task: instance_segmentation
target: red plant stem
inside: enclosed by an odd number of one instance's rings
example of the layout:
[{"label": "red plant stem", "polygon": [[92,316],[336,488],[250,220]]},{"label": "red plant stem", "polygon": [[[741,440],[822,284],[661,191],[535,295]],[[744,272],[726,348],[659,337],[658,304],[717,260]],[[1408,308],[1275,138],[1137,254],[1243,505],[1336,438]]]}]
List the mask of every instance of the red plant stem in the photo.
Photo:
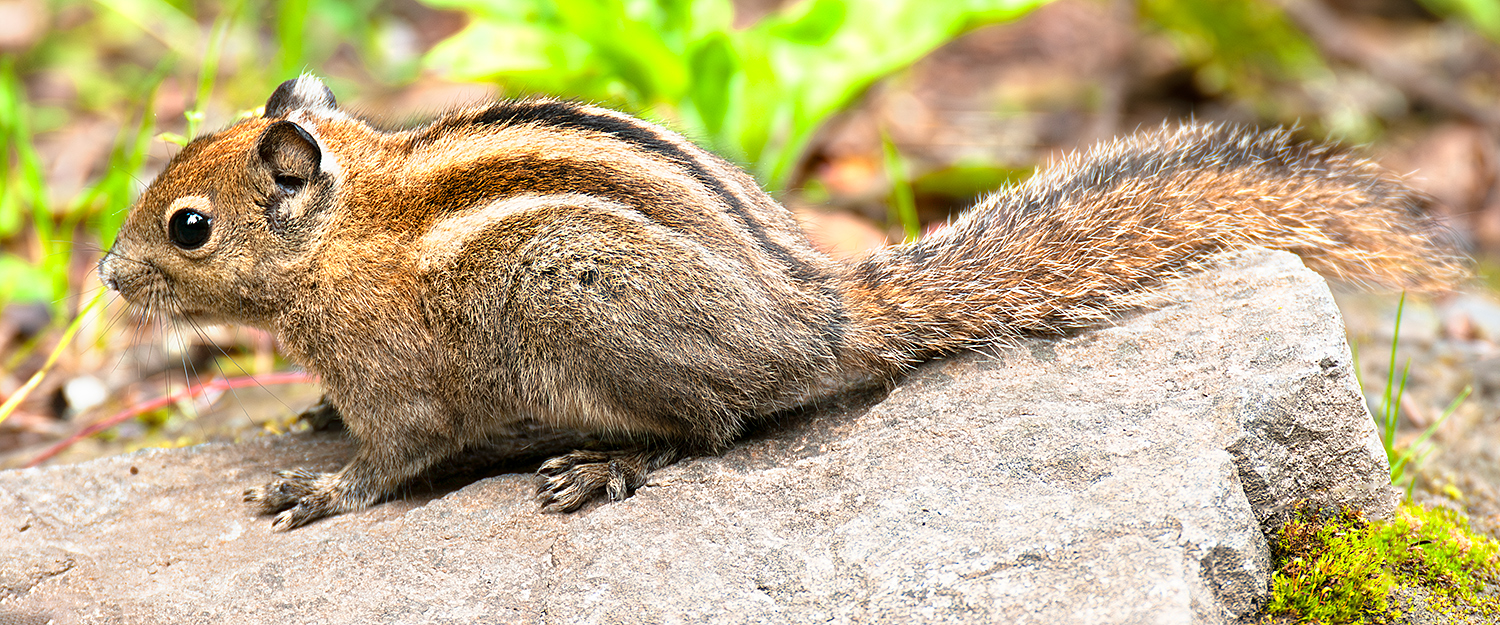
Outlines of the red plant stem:
[{"label": "red plant stem", "polygon": [[204,393],[211,390],[221,391],[247,387],[316,382],[317,378],[304,372],[287,372],[260,376],[250,376],[217,379],[191,386],[178,393],[135,404],[107,418],[89,425],[41,453],[26,464],[25,468],[35,467],[56,455],[78,441],[145,413]]}]

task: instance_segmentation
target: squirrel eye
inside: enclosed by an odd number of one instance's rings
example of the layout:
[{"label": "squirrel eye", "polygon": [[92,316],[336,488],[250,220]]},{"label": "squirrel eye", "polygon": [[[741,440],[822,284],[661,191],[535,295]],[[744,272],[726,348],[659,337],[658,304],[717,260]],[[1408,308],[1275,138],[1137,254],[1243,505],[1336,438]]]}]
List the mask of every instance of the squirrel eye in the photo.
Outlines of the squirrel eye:
[{"label": "squirrel eye", "polygon": [[190,209],[177,210],[171,217],[168,224],[168,234],[172,243],[183,250],[192,250],[202,246],[210,238],[212,219],[200,212]]}]

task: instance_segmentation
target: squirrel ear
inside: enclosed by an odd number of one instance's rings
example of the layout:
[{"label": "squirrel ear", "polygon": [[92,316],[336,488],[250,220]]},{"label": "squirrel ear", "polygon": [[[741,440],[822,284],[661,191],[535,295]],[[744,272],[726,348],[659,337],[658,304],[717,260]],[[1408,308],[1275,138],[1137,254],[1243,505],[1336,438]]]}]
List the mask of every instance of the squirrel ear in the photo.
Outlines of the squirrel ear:
[{"label": "squirrel ear", "polygon": [[278,185],[301,184],[282,179],[291,177],[304,183],[313,179],[319,174],[322,154],[317,142],[310,133],[294,122],[283,120],[272,123],[259,138],[258,153],[261,159],[271,171]]},{"label": "squirrel ear", "polygon": [[331,90],[316,77],[307,73],[299,78],[282,82],[266,102],[264,117],[269,118],[285,117],[294,110],[307,109],[316,111],[331,112],[336,111],[337,103]]}]

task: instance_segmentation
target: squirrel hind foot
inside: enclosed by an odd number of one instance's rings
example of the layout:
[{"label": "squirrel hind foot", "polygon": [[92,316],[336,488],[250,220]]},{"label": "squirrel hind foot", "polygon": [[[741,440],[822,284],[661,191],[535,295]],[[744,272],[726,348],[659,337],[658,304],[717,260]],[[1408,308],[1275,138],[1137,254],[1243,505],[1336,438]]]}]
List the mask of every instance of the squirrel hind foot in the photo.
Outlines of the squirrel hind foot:
[{"label": "squirrel hind foot", "polygon": [[676,449],[668,447],[644,447],[613,451],[595,451],[579,450],[549,459],[537,470],[541,479],[537,489],[537,498],[544,512],[574,512],[603,491],[613,502],[625,499],[646,483],[649,472],[674,463],[686,454]]}]

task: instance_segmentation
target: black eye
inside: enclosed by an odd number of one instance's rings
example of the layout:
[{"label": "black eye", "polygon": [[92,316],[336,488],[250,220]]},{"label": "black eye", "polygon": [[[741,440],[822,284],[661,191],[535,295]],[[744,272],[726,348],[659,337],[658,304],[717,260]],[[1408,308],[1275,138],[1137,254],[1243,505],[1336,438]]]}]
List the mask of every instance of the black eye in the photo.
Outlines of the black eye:
[{"label": "black eye", "polygon": [[187,250],[197,249],[210,239],[212,218],[197,211],[189,209],[182,209],[171,216],[168,226],[168,234],[172,243],[182,249]]}]

